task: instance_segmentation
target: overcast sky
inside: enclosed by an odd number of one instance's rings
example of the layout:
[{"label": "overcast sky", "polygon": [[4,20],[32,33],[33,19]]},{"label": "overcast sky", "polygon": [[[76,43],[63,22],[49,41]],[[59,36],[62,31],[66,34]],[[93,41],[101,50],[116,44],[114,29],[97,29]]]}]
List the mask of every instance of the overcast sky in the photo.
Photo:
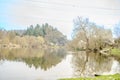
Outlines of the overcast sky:
[{"label": "overcast sky", "polygon": [[80,16],[89,18],[89,20],[94,22],[99,25],[103,25],[107,28],[111,28],[112,29],[114,25],[120,22],[120,0],[0,0],[0,27],[2,27],[6,29],[26,29],[29,25],[33,24],[39,24],[46,23],[46,22],[51,25],[58,28],[63,34],[67,35],[67,36],[69,39],[73,28],[73,19],[77,18],[77,16]]}]

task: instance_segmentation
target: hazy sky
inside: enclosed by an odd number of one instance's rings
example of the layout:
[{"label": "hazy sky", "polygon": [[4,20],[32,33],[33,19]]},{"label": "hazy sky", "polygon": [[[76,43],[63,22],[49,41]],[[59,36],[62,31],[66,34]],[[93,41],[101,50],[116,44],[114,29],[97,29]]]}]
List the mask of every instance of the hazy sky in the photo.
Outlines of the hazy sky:
[{"label": "hazy sky", "polygon": [[62,32],[70,38],[70,35],[72,31],[73,25],[73,19],[74,19],[78,16],[86,17],[90,19],[90,21],[92,21],[99,25],[103,25],[107,28],[111,28],[112,30],[112,26],[113,26],[119,22],[120,22],[120,0],[0,0],[0,27],[2,27],[6,29],[24,29],[28,27],[29,25],[34,24],[39,24],[46,23],[46,22],[55,27],[56,27]]}]

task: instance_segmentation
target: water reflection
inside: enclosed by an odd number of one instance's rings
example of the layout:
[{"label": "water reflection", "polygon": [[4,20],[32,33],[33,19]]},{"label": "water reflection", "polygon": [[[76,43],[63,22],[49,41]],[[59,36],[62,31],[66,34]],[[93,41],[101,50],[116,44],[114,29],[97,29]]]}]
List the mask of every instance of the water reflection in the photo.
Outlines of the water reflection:
[{"label": "water reflection", "polygon": [[78,77],[82,77],[81,76],[83,77],[94,76],[94,74],[109,74],[120,73],[120,62],[114,58],[112,57],[108,57],[104,55],[96,53],[88,53],[84,52],[80,52],[73,55],[74,56],[72,60],[72,61],[74,65],[74,75]]},{"label": "water reflection", "polygon": [[[54,50],[52,49],[47,50],[31,49],[15,49],[11,50],[7,49],[1,49],[0,52],[0,80],[10,80],[8,79],[15,80],[38,80],[36,79],[45,80],[55,80],[61,78],[81,77],[90,76],[94,76],[94,74],[109,74],[120,73],[120,60],[117,58],[109,57],[101,54],[95,53],[87,53],[83,51],[82,53],[82,51],[78,53],[68,54],[65,53],[67,52],[63,49]],[[21,74],[23,75],[20,75]]]},{"label": "water reflection", "polygon": [[13,50],[7,49],[1,49],[0,52],[0,60],[6,60],[13,61],[17,61],[21,62],[21,61],[26,63],[26,65],[30,66],[28,67],[32,67],[32,66],[36,68],[36,69],[38,68],[42,68],[40,69],[46,70],[52,67],[53,66],[57,65],[58,63],[62,61],[62,60],[66,55],[66,51],[64,49],[52,50],[53,49],[45,50],[33,49],[29,49],[25,48],[27,49],[11,49]]},{"label": "water reflection", "polygon": [[71,63],[72,55],[70,55],[70,54],[66,56],[66,51],[64,49],[54,50],[40,50],[24,49],[20,49],[16,50],[1,50],[0,53],[0,80],[56,80],[62,78],[68,78],[72,77],[72,73],[73,71]]}]

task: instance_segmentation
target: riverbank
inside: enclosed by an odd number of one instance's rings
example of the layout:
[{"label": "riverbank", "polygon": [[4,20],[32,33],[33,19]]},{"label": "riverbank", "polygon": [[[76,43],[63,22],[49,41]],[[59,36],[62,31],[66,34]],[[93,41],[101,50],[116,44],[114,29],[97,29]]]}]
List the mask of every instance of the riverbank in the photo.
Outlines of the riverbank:
[{"label": "riverbank", "polygon": [[0,44],[0,49],[45,49],[43,50],[48,49],[57,49],[64,48],[64,46],[54,45],[44,44],[35,46],[33,45],[23,45],[11,43],[6,43],[8,44]]},{"label": "riverbank", "polygon": [[104,75],[91,78],[71,78],[59,79],[60,80],[120,80],[120,74],[116,74],[112,75]]},{"label": "riverbank", "polygon": [[111,50],[111,55],[116,56],[120,58],[120,49],[115,48]]}]

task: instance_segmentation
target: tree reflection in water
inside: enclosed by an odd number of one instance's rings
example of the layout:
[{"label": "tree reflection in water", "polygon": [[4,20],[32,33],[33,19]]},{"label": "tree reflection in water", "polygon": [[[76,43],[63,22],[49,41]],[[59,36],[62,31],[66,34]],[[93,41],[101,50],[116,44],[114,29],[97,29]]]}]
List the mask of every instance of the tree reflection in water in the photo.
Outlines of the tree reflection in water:
[{"label": "tree reflection in water", "polygon": [[87,53],[83,51],[84,52],[79,52],[74,54],[73,57],[72,62],[74,66],[74,75],[77,77],[83,77],[94,76],[94,74],[102,74],[106,72],[110,72],[111,70],[111,68],[113,64],[114,58],[112,57],[108,57],[104,55],[97,53]]},{"label": "tree reflection in water", "polygon": [[46,70],[52,67],[53,66],[57,65],[58,63],[62,61],[62,60],[66,55],[66,51],[63,49],[54,50],[52,49],[47,50],[31,49],[11,49],[13,50],[7,49],[1,49],[0,52],[0,60],[4,60],[15,61],[21,61],[26,63],[26,65],[30,66],[28,67],[32,67],[32,66],[36,68],[36,69],[38,68],[42,68],[40,69]]}]

